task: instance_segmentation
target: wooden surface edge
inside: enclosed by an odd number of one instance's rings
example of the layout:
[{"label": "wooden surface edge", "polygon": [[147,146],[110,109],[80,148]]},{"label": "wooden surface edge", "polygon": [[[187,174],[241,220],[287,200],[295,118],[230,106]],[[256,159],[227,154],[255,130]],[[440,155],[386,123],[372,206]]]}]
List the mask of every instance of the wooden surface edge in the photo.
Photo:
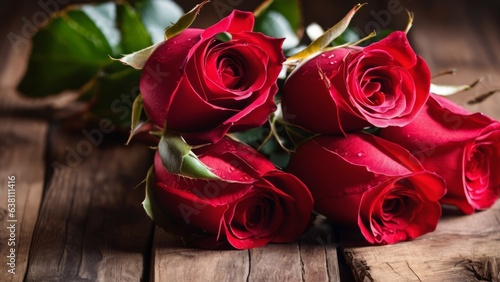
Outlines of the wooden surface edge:
[{"label": "wooden surface edge", "polygon": [[[48,123],[44,120],[37,120],[21,119],[10,117],[0,117],[0,135],[7,137],[0,140],[0,165],[2,169],[0,173],[0,193],[2,201],[0,203],[0,239],[0,253],[2,257],[2,264],[0,276],[0,281],[23,281],[27,269],[29,252],[33,233],[38,216],[39,210],[43,195],[45,172],[45,152],[47,139]],[[8,176],[14,176],[15,180],[11,182],[13,186],[9,185]]]}]

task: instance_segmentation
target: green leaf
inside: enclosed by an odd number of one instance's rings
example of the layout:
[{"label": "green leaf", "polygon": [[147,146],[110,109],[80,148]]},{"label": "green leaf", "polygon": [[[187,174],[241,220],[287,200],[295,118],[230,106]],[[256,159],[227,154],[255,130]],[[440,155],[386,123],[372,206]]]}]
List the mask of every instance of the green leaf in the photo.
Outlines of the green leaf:
[{"label": "green leaf", "polygon": [[149,33],[152,37],[153,43],[164,41],[164,32],[166,27],[178,21],[180,17],[184,14],[183,10],[175,2],[168,0],[145,0],[137,3],[136,8],[140,15],[142,21],[145,27]]},{"label": "green leaf", "polygon": [[312,42],[307,48],[292,56],[287,59],[287,62],[294,61],[299,61],[307,58],[312,56],[316,54],[329,45],[332,41],[343,33],[347,28],[352,18],[355,14],[364,4],[358,4],[352,8],[342,20],[329,29],[321,36]]},{"label": "green leaf", "polygon": [[[18,87],[28,97],[42,97],[58,93],[69,89],[81,91],[80,101],[88,102],[89,113],[84,117],[110,118],[115,125],[129,127],[132,102],[136,96],[141,73],[113,59],[123,53],[146,49],[131,57],[125,57],[125,61],[135,59],[129,64],[136,65],[138,60],[144,63],[157,45],[150,46],[153,38],[159,38],[163,41],[165,22],[179,17],[179,7],[170,0],[137,0],[138,10],[121,0],[118,5],[112,2],[94,5],[73,6],[56,14],[48,24],[37,32],[33,39],[33,46],[27,71]],[[156,25],[152,23],[162,15],[164,20]]]},{"label": "green leaf", "polygon": [[19,90],[27,96],[34,97],[44,97],[52,94],[56,94],[68,89],[78,89],[93,78],[100,69],[110,62],[108,54],[112,53],[112,48],[104,35],[85,12],[77,10],[63,11],[60,17],[54,18],[50,24],[40,30],[33,38],[33,46],[27,70],[19,86]]},{"label": "green leaf", "polygon": [[265,13],[269,11],[273,11],[277,12],[285,17],[294,33],[299,36],[302,32],[302,16],[300,4],[300,0],[267,0],[260,5],[254,13],[255,16],[258,21],[261,16],[265,16]]},{"label": "green leaf", "polygon": [[138,14],[129,4],[125,3],[117,6],[118,22],[120,23],[121,45],[122,46],[121,53],[130,53],[147,47],[152,45],[152,41],[151,36],[146,29],[142,24],[141,20]]},{"label": "green leaf", "polygon": [[[173,37],[181,32],[190,26],[203,6],[210,1],[203,1],[202,3],[195,6],[192,10],[185,14],[180,17],[177,22],[169,26],[165,29],[164,36],[165,40]],[[165,41],[161,40],[155,44],[138,51],[126,55],[117,60],[134,68],[139,70],[143,68],[148,59],[157,47]],[[143,8],[143,15],[147,16],[150,11],[154,7],[145,6]],[[150,29],[158,29],[150,25]],[[152,2],[156,2],[154,1],[150,0],[145,3]]]},{"label": "green leaf", "polygon": [[191,10],[187,13],[180,17],[177,22],[169,26],[165,29],[165,38],[166,40],[173,37],[186,29],[193,23],[201,9],[205,4],[209,2],[209,0],[206,0],[201,3],[197,5]]},{"label": "green leaf", "polygon": [[113,62],[114,65],[109,65],[110,71],[104,70],[94,78],[93,83],[89,90],[83,93],[80,100],[89,101],[89,113],[94,115],[97,121],[104,117],[112,121],[113,124],[124,129],[130,128],[131,117],[133,102],[139,92],[139,81],[141,72],[117,62]]},{"label": "green leaf", "polygon": [[273,10],[269,10],[264,13],[256,19],[255,31],[261,32],[269,36],[277,38],[285,38],[283,45],[283,49],[287,50],[293,48],[299,44],[299,39],[292,27],[290,23],[285,17],[285,16],[278,12]]},{"label": "green leaf", "polygon": [[158,150],[164,166],[170,173],[177,174],[186,177],[198,179],[219,179],[219,177],[212,173],[207,166],[204,165],[192,151],[192,147],[188,145],[180,135],[168,131],[163,134],[158,145]]},{"label": "green leaf", "polygon": [[286,38],[283,47],[286,50],[290,49],[298,45],[301,36],[303,32],[302,23],[302,17],[300,9],[300,4],[298,0],[269,0],[262,3],[254,12],[256,18],[256,22],[254,30],[276,38]]},{"label": "green leaf", "polygon": [[99,29],[102,33],[108,42],[112,49],[113,53],[120,53],[120,44],[121,36],[119,31],[116,25],[117,18],[116,5],[111,2],[98,5],[85,5],[80,8],[94,23]]}]

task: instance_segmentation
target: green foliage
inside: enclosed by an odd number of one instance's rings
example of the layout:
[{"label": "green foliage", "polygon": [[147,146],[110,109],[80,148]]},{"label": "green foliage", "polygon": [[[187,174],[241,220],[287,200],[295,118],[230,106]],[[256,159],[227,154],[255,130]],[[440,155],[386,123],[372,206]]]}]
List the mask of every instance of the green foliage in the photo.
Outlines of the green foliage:
[{"label": "green foliage", "polygon": [[272,0],[264,3],[260,10],[256,12],[256,22],[254,30],[265,34],[269,36],[280,38],[286,38],[283,47],[286,50],[290,49],[298,45],[300,40],[300,37],[303,31],[302,24],[302,20],[300,8],[300,1],[296,0]]},{"label": "green foliage", "polygon": [[127,3],[105,3],[94,5],[73,6],[61,12],[46,25],[39,30],[33,38],[33,46],[28,65],[28,69],[18,87],[25,96],[36,98],[49,96],[67,90],[83,90],[80,99],[91,103],[90,111],[99,116],[108,116],[120,126],[128,126],[130,117],[118,116],[111,104],[120,100],[121,95],[133,96],[139,84],[140,72],[112,59],[126,53],[137,51],[163,40],[165,27],[176,21],[182,14],[182,9],[172,1],[166,0],[143,0],[136,2],[134,7]]}]

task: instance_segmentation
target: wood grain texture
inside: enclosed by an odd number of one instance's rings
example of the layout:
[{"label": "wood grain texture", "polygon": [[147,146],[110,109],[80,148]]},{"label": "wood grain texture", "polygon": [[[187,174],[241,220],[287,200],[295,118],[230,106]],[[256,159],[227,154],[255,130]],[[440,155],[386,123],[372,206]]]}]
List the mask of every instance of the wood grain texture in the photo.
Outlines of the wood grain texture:
[{"label": "wood grain texture", "polygon": [[333,244],[331,235],[332,228],[321,218],[312,229],[302,236],[300,242],[288,244],[270,244],[264,247],[247,250],[202,250],[186,247],[178,236],[169,233],[160,228],[156,228],[153,249],[151,280],[158,281],[287,281],[340,281],[337,253],[337,245]]},{"label": "wood grain texture", "polygon": [[435,232],[427,234],[413,241],[384,246],[356,247],[348,248],[344,250],[347,260],[353,269],[357,281],[500,281],[500,201],[494,207],[486,211],[467,216],[457,215],[449,215],[441,220]]},{"label": "wood grain texture", "polygon": [[[151,151],[143,145],[128,146],[113,144],[108,144],[104,141],[95,146],[81,134],[70,133],[54,130],[50,141],[49,164],[53,170],[48,184],[35,231],[29,261],[27,281],[77,281],[81,280],[104,281],[140,281],[144,275],[144,267],[147,263],[148,244],[151,233],[151,222],[140,205],[143,198],[143,189],[134,189],[135,185],[139,184],[144,177],[151,162]],[[84,150],[83,144],[91,144],[90,149]],[[70,154],[73,149],[78,155]]]},{"label": "wood grain texture", "polygon": [[[28,263],[28,255],[42,197],[44,184],[45,164],[44,160],[48,123],[43,120],[28,120],[9,117],[0,117],[0,199],[0,252],[1,256],[0,273],[0,281],[23,281]],[[8,176],[15,176],[15,194],[10,194],[15,200],[15,217],[11,218],[8,209]],[[16,258],[14,275],[8,272],[7,259],[11,248],[15,249]],[[6,227],[15,224],[14,240],[8,241],[11,237],[11,231]]]},{"label": "wood grain texture", "polygon": [[221,281],[246,281],[249,269],[249,256],[247,251],[233,250],[202,250],[185,247],[179,237],[166,232],[160,228],[156,228],[152,256],[153,254],[152,264],[151,281]]},{"label": "wood grain texture", "polygon": [[[145,171],[152,161],[144,145],[126,147],[103,143],[96,146],[91,144],[92,152],[86,154],[83,132],[63,132],[53,123],[47,152],[47,120],[68,103],[60,97],[34,101],[21,97],[14,88],[26,67],[29,44],[16,51],[7,39],[1,44],[0,69],[0,181],[5,181],[7,175],[16,174],[16,197],[18,222],[16,275],[6,274],[5,261],[7,236],[5,203],[6,185],[0,185],[0,256],[0,281],[131,281],[144,280],[165,281],[339,281],[343,270],[341,262],[344,256],[359,281],[500,281],[500,202],[491,210],[467,216],[448,211],[434,232],[412,241],[389,246],[361,246],[357,237],[345,230],[334,231],[324,222],[297,243],[289,244],[274,244],[248,251],[210,251],[188,248],[176,237],[158,228],[154,228],[154,241],[151,247],[152,224],[140,207],[142,189],[131,190],[145,175]],[[472,82],[479,77],[484,78],[477,87],[449,98],[472,111],[479,111],[500,120],[500,93],[477,105],[467,105],[468,101],[488,91],[500,89],[500,29],[500,1],[399,0],[403,7],[415,12],[415,21],[409,36],[416,51],[425,58],[434,73],[451,68],[459,70],[456,75],[439,78],[435,82],[460,84]],[[304,2],[305,21],[315,21],[327,26],[334,24],[356,1],[334,2],[327,0],[316,0],[310,3]],[[0,36],[5,39],[8,32],[22,33],[23,16],[30,20],[41,7],[21,2],[4,3],[0,15],[5,24],[0,25]],[[385,1],[371,1],[358,13],[353,22],[360,31],[364,31],[374,14],[387,8]],[[207,5],[196,25],[207,26],[219,20],[214,6]],[[405,13],[391,16],[390,28],[403,28]],[[254,7],[258,1],[245,1],[234,8]],[[183,1],[186,10],[200,1]],[[341,255],[337,257],[338,242],[342,244]],[[37,120],[24,119],[27,115],[41,118]],[[224,4],[240,2],[223,0]],[[350,280],[344,273],[342,281]],[[45,174],[47,182],[43,193]]]}]

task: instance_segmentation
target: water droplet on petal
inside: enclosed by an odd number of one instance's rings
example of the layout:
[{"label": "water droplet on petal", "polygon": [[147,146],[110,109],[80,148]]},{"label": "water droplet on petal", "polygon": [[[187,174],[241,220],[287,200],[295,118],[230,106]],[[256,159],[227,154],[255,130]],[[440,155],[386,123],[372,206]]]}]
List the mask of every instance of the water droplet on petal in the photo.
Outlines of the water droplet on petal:
[{"label": "water droplet on petal", "polygon": [[330,59],[336,56],[333,54],[332,54],[327,57]]}]

